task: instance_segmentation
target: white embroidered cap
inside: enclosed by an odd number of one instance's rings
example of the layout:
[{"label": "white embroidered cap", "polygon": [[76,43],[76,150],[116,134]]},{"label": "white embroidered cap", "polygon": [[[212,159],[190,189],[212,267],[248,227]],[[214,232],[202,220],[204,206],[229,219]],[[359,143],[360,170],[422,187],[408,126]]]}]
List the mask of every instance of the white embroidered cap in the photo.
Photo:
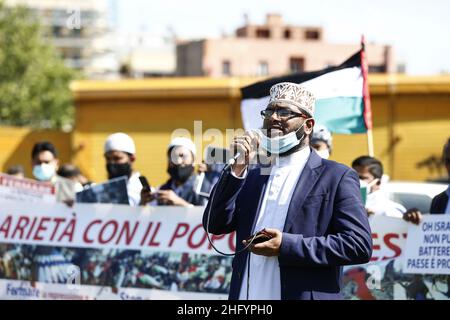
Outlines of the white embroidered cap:
[{"label": "white embroidered cap", "polygon": [[297,107],[308,115],[314,118],[315,104],[315,98],[313,94],[304,87],[298,84],[289,82],[284,82],[273,85],[270,90],[270,96],[269,105],[272,104],[281,102],[293,105]]}]

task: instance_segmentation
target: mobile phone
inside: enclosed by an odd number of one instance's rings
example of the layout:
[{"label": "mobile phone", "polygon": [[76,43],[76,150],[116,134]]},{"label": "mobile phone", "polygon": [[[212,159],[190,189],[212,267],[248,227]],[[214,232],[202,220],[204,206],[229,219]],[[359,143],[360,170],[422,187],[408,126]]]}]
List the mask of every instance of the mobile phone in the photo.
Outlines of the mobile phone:
[{"label": "mobile phone", "polygon": [[269,240],[273,237],[264,230],[262,230],[254,234],[245,240],[249,243],[250,241],[252,244],[256,244],[264,242]]},{"label": "mobile phone", "polygon": [[209,166],[210,170],[215,171],[219,171],[219,173],[232,157],[230,150],[223,148],[216,147],[212,146],[208,146],[205,150],[205,156],[204,154],[205,163]]},{"label": "mobile phone", "polygon": [[149,185],[148,181],[145,176],[139,176],[139,179],[143,187],[143,189],[151,191],[150,190],[150,183]]}]

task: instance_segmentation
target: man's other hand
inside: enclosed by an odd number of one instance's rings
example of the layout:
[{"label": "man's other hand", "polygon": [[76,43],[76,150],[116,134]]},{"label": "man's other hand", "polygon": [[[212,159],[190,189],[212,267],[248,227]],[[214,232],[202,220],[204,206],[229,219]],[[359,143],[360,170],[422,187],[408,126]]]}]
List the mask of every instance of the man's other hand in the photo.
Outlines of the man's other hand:
[{"label": "man's other hand", "polygon": [[[264,230],[272,237],[271,239],[261,243],[255,244],[250,245],[249,249],[252,253],[269,257],[274,256],[279,256],[282,238],[282,232],[276,229],[265,228]],[[244,240],[243,243],[245,245],[249,244]]]},{"label": "man's other hand", "polygon": [[408,210],[404,213],[403,218],[405,221],[410,222],[417,225],[421,222],[423,216],[422,215],[420,211],[417,208],[413,208]]}]

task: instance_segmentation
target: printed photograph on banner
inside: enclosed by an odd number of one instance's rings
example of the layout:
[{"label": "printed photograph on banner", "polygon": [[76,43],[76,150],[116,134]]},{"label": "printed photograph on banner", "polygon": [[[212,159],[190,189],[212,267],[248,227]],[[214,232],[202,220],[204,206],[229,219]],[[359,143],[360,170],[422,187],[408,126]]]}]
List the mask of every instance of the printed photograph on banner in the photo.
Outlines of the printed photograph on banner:
[{"label": "printed photograph on banner", "polygon": [[356,300],[448,300],[450,297],[450,277],[446,275],[433,275],[407,274],[402,272],[403,257],[398,258],[385,261],[375,262],[360,266],[344,268],[344,280],[343,293],[345,299]]},{"label": "printed photograph on banner", "polygon": [[224,294],[228,294],[231,277],[231,258],[201,254],[166,252],[149,252],[133,250],[71,248],[8,244],[0,244],[0,279],[18,280],[43,283],[64,284],[73,285],[74,279],[78,277],[80,286],[94,286],[111,287],[113,292],[121,288],[158,289],[173,292],[190,292]]},{"label": "printed photograph on banner", "polygon": [[105,203],[124,204],[128,204],[129,202],[127,191],[127,179],[126,176],[112,179],[107,182],[101,184],[97,184],[90,187],[76,194],[76,202],[83,203]]},{"label": "printed photograph on banner", "polygon": [[405,258],[405,247],[407,239],[408,224],[402,220],[390,217],[377,216],[370,219],[373,243],[373,251],[371,261],[367,264],[355,266],[344,267],[343,288],[344,299],[372,300],[405,300],[409,299],[418,300],[432,299],[439,300],[445,300],[450,299],[450,278],[445,275],[438,274],[434,275],[422,275],[415,273],[408,274],[403,272],[403,262]]},{"label": "printed photograph on banner", "polygon": [[348,267],[344,268],[343,289],[344,298],[350,300],[394,300],[392,270],[393,260],[390,261],[386,261],[376,262],[364,265]]}]

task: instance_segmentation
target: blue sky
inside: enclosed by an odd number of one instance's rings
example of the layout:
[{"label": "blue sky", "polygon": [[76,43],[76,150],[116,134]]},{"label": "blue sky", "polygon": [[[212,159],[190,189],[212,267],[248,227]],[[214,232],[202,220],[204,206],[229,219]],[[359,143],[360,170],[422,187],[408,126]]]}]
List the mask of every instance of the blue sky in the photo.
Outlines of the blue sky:
[{"label": "blue sky", "polygon": [[406,63],[408,73],[421,75],[436,74],[444,72],[450,73],[450,0],[409,0],[309,0],[229,0],[225,1],[201,0],[166,0],[162,1],[150,0],[113,0],[116,9],[115,18],[117,29],[124,32],[134,32],[143,31],[155,34],[165,35],[169,26],[182,38],[218,37],[223,33],[230,34],[244,22],[245,13],[253,23],[263,23],[267,13],[272,12],[282,14],[285,22],[295,25],[319,25],[324,27],[326,41],[338,43],[358,43],[363,32],[368,42],[373,42],[394,45],[397,61]]}]

